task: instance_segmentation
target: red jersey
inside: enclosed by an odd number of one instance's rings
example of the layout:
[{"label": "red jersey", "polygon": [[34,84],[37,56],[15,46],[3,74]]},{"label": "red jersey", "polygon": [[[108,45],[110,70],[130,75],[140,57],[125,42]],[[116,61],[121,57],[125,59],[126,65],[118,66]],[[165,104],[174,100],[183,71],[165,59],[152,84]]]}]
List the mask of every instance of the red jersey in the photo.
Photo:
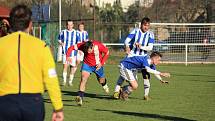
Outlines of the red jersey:
[{"label": "red jersey", "polygon": [[[107,47],[100,42],[95,40],[92,41],[93,45],[93,51],[91,53],[85,52],[84,55],[84,63],[90,66],[95,66],[100,63],[103,65],[104,65],[104,64],[107,59],[109,55],[109,52]],[[83,49],[85,42],[81,42],[83,43],[79,43],[76,45],[69,47],[66,55],[68,57],[70,57],[70,55],[73,49],[74,50],[79,50],[83,51]]]}]

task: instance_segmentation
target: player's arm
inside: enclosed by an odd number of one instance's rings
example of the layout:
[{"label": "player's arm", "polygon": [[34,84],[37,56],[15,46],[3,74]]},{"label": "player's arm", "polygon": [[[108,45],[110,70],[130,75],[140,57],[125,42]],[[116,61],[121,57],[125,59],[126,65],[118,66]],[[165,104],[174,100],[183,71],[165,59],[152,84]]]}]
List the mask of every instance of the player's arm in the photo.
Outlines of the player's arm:
[{"label": "player's arm", "polygon": [[153,48],[153,44],[151,43],[148,44],[148,46],[141,46],[141,45],[136,43],[136,46],[139,46],[140,49],[147,51],[151,51]]},{"label": "player's arm", "polygon": [[107,47],[101,43],[100,43],[99,47],[99,51],[103,53],[103,57],[102,58],[101,63],[97,64],[96,66],[96,70],[99,70],[105,63],[108,58],[109,54],[109,51]]},{"label": "player's arm", "polygon": [[131,40],[135,37],[136,31],[136,29],[135,29],[130,33],[129,34],[125,40],[124,42],[125,48],[126,53],[129,54],[130,52],[130,47],[129,47]]},{"label": "player's arm", "polygon": [[101,43],[100,50],[101,51],[103,52],[103,56],[101,62],[102,67],[103,66],[108,58],[109,54],[109,51],[107,47]]},{"label": "player's arm", "polygon": [[162,79],[160,75],[155,74],[155,77],[162,83],[167,83],[168,85],[169,82]]},{"label": "player's arm", "polygon": [[48,91],[48,93],[50,97],[55,112],[62,112],[63,108],[62,97],[61,98],[61,93],[59,85],[59,83],[55,67],[55,64],[50,50],[49,47],[44,47],[43,58],[42,71],[43,81],[45,86]]},{"label": "player's arm", "polygon": [[76,44],[79,43],[81,43],[81,37],[79,36],[81,36],[79,32],[77,30],[76,33]]},{"label": "player's arm", "polygon": [[58,41],[59,45],[63,46],[64,45],[63,32],[63,31],[59,34],[58,39]]},{"label": "player's arm", "polygon": [[84,42],[89,41],[89,36],[87,30],[86,32],[86,40],[83,41],[86,41]]},{"label": "player's arm", "polygon": [[67,58],[70,57],[72,51],[75,50],[79,50],[80,48],[84,43],[84,42],[80,43],[79,43],[75,45],[69,47],[67,51],[66,56]]},{"label": "player's arm", "polygon": [[159,72],[159,71],[152,69],[148,66],[145,66],[145,67],[147,71],[148,72],[153,74],[158,75],[165,77],[170,77],[170,74],[168,73]]}]

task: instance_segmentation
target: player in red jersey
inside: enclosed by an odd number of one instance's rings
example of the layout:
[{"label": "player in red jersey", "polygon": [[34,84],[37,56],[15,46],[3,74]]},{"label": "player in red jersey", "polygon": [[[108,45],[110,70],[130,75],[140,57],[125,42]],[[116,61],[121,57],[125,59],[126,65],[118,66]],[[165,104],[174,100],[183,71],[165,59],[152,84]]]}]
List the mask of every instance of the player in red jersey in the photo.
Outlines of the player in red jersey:
[{"label": "player in red jersey", "polygon": [[92,41],[83,42],[76,45],[70,47],[67,52],[66,57],[67,55],[67,61],[71,61],[71,59],[69,57],[72,51],[75,50],[80,50],[84,52],[84,58],[83,62],[84,62],[81,68],[81,73],[82,73],[80,85],[78,93],[78,95],[76,98],[78,105],[82,105],[82,100],[83,100],[86,83],[89,77],[92,72],[95,73],[99,82],[102,86],[106,93],[109,93],[109,87],[108,89],[106,78],[105,78],[103,66],[109,55],[109,51],[107,47],[100,42],[95,40],[90,40]]}]

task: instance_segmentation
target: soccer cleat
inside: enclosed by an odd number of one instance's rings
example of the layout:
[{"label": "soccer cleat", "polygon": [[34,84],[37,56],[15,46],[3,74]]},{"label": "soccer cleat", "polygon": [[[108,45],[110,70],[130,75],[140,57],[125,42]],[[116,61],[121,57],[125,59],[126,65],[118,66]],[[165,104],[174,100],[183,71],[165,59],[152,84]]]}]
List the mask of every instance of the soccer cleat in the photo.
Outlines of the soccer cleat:
[{"label": "soccer cleat", "polygon": [[113,97],[115,99],[119,99],[120,92],[114,92]]},{"label": "soccer cleat", "polygon": [[107,84],[103,86],[104,91],[107,93],[109,93],[109,88]]},{"label": "soccer cleat", "polygon": [[144,96],[144,100],[148,101],[152,99],[148,96]]},{"label": "soccer cleat", "polygon": [[124,91],[121,91],[120,95],[120,99],[123,99],[124,101],[128,100],[128,98],[129,94]]},{"label": "soccer cleat", "polygon": [[83,105],[82,98],[79,96],[77,96],[75,100],[79,106],[82,106]]}]

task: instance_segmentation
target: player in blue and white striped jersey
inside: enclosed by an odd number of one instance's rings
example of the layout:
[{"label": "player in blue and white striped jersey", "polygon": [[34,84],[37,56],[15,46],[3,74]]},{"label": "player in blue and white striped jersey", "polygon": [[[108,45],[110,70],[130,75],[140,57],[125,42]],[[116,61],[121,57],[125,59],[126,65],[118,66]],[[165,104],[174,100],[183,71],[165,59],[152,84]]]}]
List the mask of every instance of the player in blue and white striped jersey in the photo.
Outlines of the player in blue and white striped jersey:
[{"label": "player in blue and white striped jersey", "polygon": [[79,31],[78,29],[79,34],[79,38],[78,43],[85,42],[89,40],[88,32],[84,30],[84,23],[82,22],[80,23],[79,23],[78,27]]},{"label": "player in blue and white striped jersey", "polygon": [[[150,19],[146,17],[144,17],[141,22],[141,24],[140,28],[135,28],[127,37],[124,43],[125,44],[126,54],[127,52],[127,57],[138,56],[148,56],[148,51],[151,51],[153,49],[153,45],[155,40],[154,41],[154,36],[153,32],[149,30],[150,26]],[[119,78],[115,87],[115,90],[114,97],[118,97],[121,84],[124,82],[124,79],[120,77]],[[142,79],[144,80],[144,84],[147,80],[147,83],[145,83],[150,85],[150,84],[148,79]],[[142,73],[143,77],[146,76],[143,70]],[[143,86],[145,87],[147,86]],[[145,89],[147,88],[143,88]]]},{"label": "player in blue and white striped jersey", "polygon": [[[89,39],[88,32],[84,30],[84,23],[82,22],[78,24],[78,28],[79,38],[78,43],[86,42],[90,40]],[[82,51],[78,50],[77,61],[77,65],[79,65],[82,60],[83,62],[84,54]]]},{"label": "player in blue and white striped jersey", "polygon": [[132,91],[137,89],[138,85],[137,80],[137,70],[141,69],[145,69],[146,71],[146,73],[152,73],[156,75],[157,75],[162,83],[166,83],[168,81],[163,81],[161,77],[159,76],[170,77],[170,74],[168,73],[163,73],[156,70],[155,66],[159,64],[162,56],[159,52],[154,52],[150,55],[150,59],[149,60],[147,56],[136,56],[124,58],[120,63],[120,77],[129,82],[129,84],[122,87],[122,90],[120,94],[120,97],[124,99],[127,99],[129,94],[131,94]]},{"label": "player in blue and white striped jersey", "polygon": [[153,32],[149,30],[150,24],[150,19],[146,17],[142,19],[141,23],[141,27],[139,28],[135,28],[127,37],[124,43],[126,47],[126,52],[128,55],[128,57],[133,56],[147,56],[147,52],[152,50],[153,49],[153,45],[155,41]]},{"label": "player in blue and white striped jersey", "polygon": [[69,47],[74,45],[77,44],[77,43],[79,39],[79,33],[74,29],[73,28],[74,26],[73,21],[69,20],[67,20],[67,29],[61,31],[58,37],[58,41],[59,43],[62,47],[63,62],[64,66],[63,73],[63,85],[66,85],[67,75],[67,69],[70,64],[71,66],[70,77],[69,81],[69,85],[72,86],[72,82],[74,77],[74,75],[77,69],[77,63],[76,65],[77,57],[77,50],[74,50],[71,54],[70,58],[73,58],[70,60],[72,60],[71,62],[67,62],[66,59],[66,54]]}]

